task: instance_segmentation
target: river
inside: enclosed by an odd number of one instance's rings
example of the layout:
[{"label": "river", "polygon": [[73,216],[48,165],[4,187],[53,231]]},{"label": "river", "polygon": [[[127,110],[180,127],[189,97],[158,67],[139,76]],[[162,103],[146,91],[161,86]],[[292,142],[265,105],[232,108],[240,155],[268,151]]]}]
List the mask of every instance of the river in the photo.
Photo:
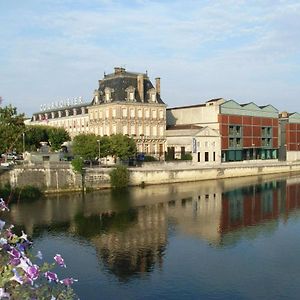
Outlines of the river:
[{"label": "river", "polygon": [[64,194],[51,196],[28,203],[21,202],[12,205],[10,212],[6,217],[16,226],[17,230],[24,229],[34,240],[33,253],[40,249],[44,254],[45,260],[50,261],[57,252],[64,257],[69,268],[60,271],[61,276],[72,276],[79,280],[73,287],[81,299],[300,299],[300,176],[282,177],[277,176],[255,177],[153,186],[142,188],[131,188],[126,192],[114,192],[107,190],[89,193],[83,197],[79,194]]}]

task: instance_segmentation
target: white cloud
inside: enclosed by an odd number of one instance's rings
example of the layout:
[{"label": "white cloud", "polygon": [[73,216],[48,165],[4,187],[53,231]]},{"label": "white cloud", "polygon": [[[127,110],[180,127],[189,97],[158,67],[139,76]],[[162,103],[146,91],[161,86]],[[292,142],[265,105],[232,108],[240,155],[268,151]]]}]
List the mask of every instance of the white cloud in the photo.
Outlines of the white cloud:
[{"label": "white cloud", "polygon": [[249,100],[262,104],[270,103],[281,109],[300,110],[295,104],[294,99],[299,93],[299,62],[300,34],[298,29],[300,24],[300,4],[296,1],[259,1],[251,5],[248,1],[151,1],[141,0],[125,5],[123,1],[45,1],[45,10],[34,5],[36,1],[28,1],[26,6],[22,7],[22,15],[12,19],[13,11],[6,14],[1,10],[7,27],[0,29],[0,62],[2,67],[0,73],[0,91],[1,95],[25,111],[30,113],[39,108],[40,103],[51,102],[54,98],[82,96],[88,99],[105,71],[110,73],[115,65],[124,65],[132,71],[143,71],[147,68],[150,75],[162,77],[162,89],[165,101],[171,106],[199,102],[211,97],[225,96],[243,102]]}]

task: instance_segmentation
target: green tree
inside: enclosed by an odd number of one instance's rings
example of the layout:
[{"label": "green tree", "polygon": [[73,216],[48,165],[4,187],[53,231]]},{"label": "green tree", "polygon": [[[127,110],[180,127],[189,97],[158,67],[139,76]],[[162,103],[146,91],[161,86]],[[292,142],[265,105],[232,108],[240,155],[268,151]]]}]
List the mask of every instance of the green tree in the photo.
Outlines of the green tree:
[{"label": "green tree", "polygon": [[20,141],[23,133],[25,129],[24,120],[24,114],[18,114],[16,107],[9,105],[4,107],[0,107],[0,142],[1,140],[0,147],[0,153],[9,152],[16,148],[19,148],[16,150],[21,150],[20,148],[21,146]]},{"label": "green tree", "polygon": [[97,141],[100,138],[93,134],[81,134],[74,137],[73,144],[72,143],[73,154],[81,157],[85,160],[89,160],[91,161],[95,159],[98,155],[99,151],[99,146]]},{"label": "green tree", "polygon": [[25,137],[25,150],[35,151],[36,150],[41,146],[40,142],[48,142],[49,138],[48,134],[48,130],[49,126],[35,125],[34,126],[30,125],[31,126],[26,126]]},{"label": "green tree", "polygon": [[69,134],[64,128],[60,128],[52,127],[50,128],[48,128],[49,144],[51,145],[51,149],[53,150],[57,150],[61,149],[61,145],[66,141],[70,141],[71,139]]},{"label": "green tree", "polygon": [[136,144],[134,140],[135,139],[130,138],[127,136],[120,134],[115,134],[117,135],[113,135],[110,137],[111,143],[110,154],[115,157],[119,157],[121,159],[126,159],[131,157],[135,155],[137,150],[136,149]]},{"label": "green tree", "polygon": [[[107,136],[104,136],[98,139],[100,141],[100,156],[102,157],[106,157],[110,155],[111,153],[111,138]],[[99,155],[99,154],[97,155],[98,157]]]}]

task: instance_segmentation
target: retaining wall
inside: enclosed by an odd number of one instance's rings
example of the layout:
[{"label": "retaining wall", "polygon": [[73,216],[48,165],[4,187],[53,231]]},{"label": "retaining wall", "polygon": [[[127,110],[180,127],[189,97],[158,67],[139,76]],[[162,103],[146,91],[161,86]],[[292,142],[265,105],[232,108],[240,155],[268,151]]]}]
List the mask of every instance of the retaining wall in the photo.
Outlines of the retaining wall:
[{"label": "retaining wall", "polygon": [[[282,173],[300,172],[300,163],[287,163],[273,162],[275,163],[257,164],[230,163],[210,166],[196,167],[192,164],[169,165],[165,164],[150,167],[130,168],[130,185],[171,183],[217,179]],[[51,163],[37,164],[29,166],[18,166],[11,170],[0,174],[0,181],[1,185],[9,183],[13,186],[17,186],[34,185],[48,192],[59,192],[75,190],[81,190],[82,176],[73,172],[69,163],[60,163],[55,164]],[[85,183],[87,188],[101,189],[110,187],[110,181],[109,176],[110,168],[86,168]]]}]

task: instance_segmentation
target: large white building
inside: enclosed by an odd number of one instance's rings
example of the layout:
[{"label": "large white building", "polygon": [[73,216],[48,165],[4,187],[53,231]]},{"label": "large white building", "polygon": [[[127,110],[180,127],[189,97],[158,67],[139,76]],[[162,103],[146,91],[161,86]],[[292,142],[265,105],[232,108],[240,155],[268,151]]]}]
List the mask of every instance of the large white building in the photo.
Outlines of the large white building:
[{"label": "large white building", "polygon": [[112,74],[104,75],[103,79],[99,81],[99,87],[94,91],[94,95],[92,101],[87,103],[79,103],[75,105],[64,105],[47,107],[39,112],[33,114],[31,124],[35,124],[46,125],[65,128],[69,133],[72,138],[77,135],[83,133],[93,133],[100,136],[116,134],[120,133],[131,137],[136,140],[138,151],[161,158],[166,150],[166,106],[162,100],[160,94],[160,78],[156,78],[154,87],[146,73],[137,73],[129,72],[122,68],[117,67]]}]

